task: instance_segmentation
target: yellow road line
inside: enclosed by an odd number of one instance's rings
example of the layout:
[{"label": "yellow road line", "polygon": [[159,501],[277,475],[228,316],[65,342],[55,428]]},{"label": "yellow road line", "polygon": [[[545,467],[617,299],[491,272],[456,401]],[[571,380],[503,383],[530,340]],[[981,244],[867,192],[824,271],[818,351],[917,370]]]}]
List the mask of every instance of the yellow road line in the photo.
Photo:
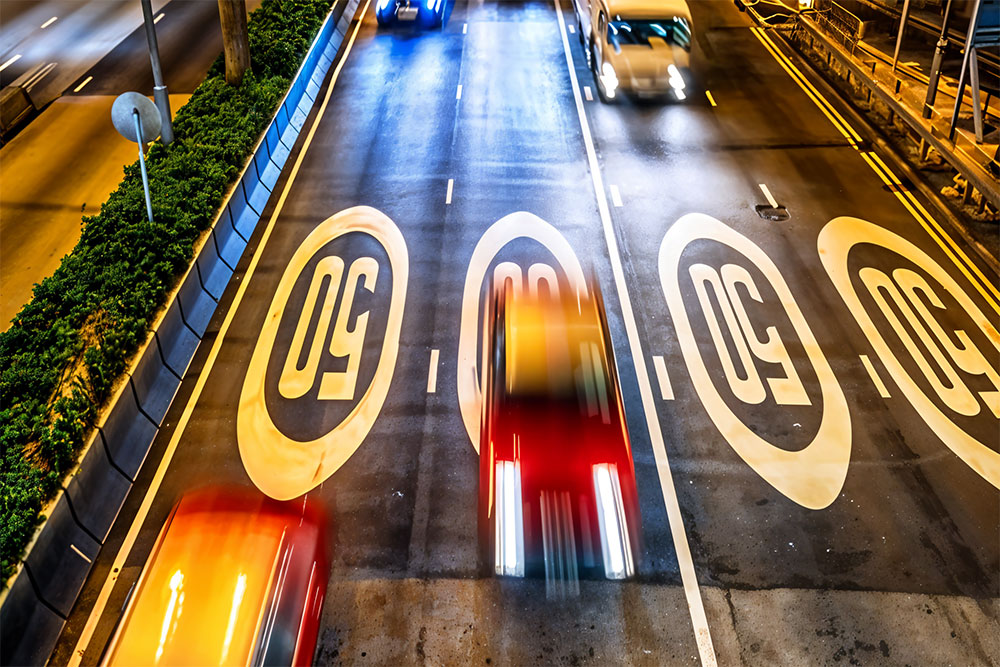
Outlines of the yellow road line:
[{"label": "yellow road line", "polygon": [[336,66],[322,104],[315,118],[279,199],[248,266],[211,349],[191,395],[180,417],[152,481],[129,530],[115,558],[113,565],[93,607],[70,658],[69,667],[77,667],[80,663],[106,606],[121,571],[139,533],[207,381],[232,322],[266,246],[298,172],[324,114],[340,72],[350,52],[371,1],[367,1],[348,43],[343,56]]},{"label": "yellow road line", "polygon": [[980,269],[909,191],[904,189],[892,170],[873,152],[860,150],[861,137],[853,128],[832,106],[818,90],[807,80],[786,55],[782,53],[761,28],[752,26],[751,30],[765,48],[831,122],[838,131],[846,137],[861,154],[865,161],[928,234],[996,312],[1000,314],[1000,292],[994,282],[989,280]]}]

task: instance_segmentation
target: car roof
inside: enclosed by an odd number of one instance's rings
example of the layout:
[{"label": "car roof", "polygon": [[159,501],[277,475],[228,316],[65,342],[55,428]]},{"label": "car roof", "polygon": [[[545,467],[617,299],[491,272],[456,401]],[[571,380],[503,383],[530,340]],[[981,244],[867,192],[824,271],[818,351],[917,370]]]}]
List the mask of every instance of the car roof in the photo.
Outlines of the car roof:
[{"label": "car roof", "polygon": [[640,18],[661,18],[682,17],[690,20],[690,12],[686,0],[605,0],[610,17],[620,16],[633,19]]},{"label": "car roof", "polygon": [[299,524],[299,517],[268,509],[268,502],[258,492],[259,502],[209,494],[186,496],[179,504],[136,590],[108,664],[247,664],[251,657],[263,612],[286,538],[286,530]]}]

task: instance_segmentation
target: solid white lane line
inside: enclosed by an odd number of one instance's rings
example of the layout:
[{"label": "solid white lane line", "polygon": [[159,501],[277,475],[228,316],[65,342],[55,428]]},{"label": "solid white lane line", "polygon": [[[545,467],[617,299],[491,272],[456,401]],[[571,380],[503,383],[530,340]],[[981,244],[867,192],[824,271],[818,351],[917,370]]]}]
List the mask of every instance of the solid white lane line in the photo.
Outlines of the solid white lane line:
[{"label": "solid white lane line", "polygon": [[431,349],[427,385],[427,393],[436,393],[436,388],[437,375],[439,356],[439,349]]},{"label": "solid white lane line", "polygon": [[683,521],[678,502],[653,396],[618,248],[603,181],[578,82],[559,0],[554,0],[568,69],[586,150],[593,185],[606,242],[615,283],[644,411],[677,559],[701,662],[706,667],[715,667],[717,662]]},{"label": "solid white lane line", "polygon": [[193,390],[172,434],[159,465],[128,532],[115,558],[110,571],[71,655],[68,667],[78,667],[106,606],[118,577],[151,508],[152,504],[207,381],[237,311],[281,212],[329,102],[340,73],[350,53],[371,2],[367,0],[349,39],[342,58],[336,65],[322,103],[291,171],[289,177],[244,275],[240,282],[232,304],[228,310]]},{"label": "solid white lane line", "polygon": [[93,76],[88,76],[85,80],[81,82],[78,86],[73,89],[73,92],[76,93],[80,92],[87,84],[93,80]]},{"label": "solid white lane line", "polygon": [[658,354],[652,357],[654,368],[656,373],[661,394],[662,400],[674,400],[674,395],[667,371],[664,358]]},{"label": "solid white lane line", "polygon": [[612,201],[615,207],[622,207],[623,204],[618,187],[613,184],[609,186],[611,195]]},{"label": "solid white lane line", "polygon": [[715,101],[713,96],[709,90],[705,91],[706,96],[712,107],[716,107],[717,105],[716,101]]},{"label": "solid white lane line", "polygon": [[868,356],[863,354],[859,357],[870,376],[879,394],[883,398],[890,398],[890,395],[884,383],[878,374]]},{"label": "solid white lane line", "polygon": [[590,86],[584,86],[584,95],[586,100],[589,101],[593,101],[593,97],[592,90]]},{"label": "solid white lane line", "polygon": [[57,16],[53,16],[45,22],[39,28],[44,29],[48,27],[52,24],[57,21],[58,17]]},{"label": "solid white lane line", "polygon": [[445,204],[451,204],[452,200],[454,180],[452,179],[448,179],[447,186],[446,195],[446,199]]},{"label": "solid white lane line", "polygon": [[22,54],[17,54],[12,57],[0,65],[0,71],[2,71],[14,63],[22,57]]},{"label": "solid white lane line", "polygon": [[462,32],[463,34],[467,34],[467,31],[468,27],[467,23],[463,23],[463,28]]},{"label": "solid white lane line", "polygon": [[164,18],[165,14],[166,13],[160,12],[154,19],[154,24],[158,23],[158,22]]},{"label": "solid white lane line", "polygon": [[457,87],[456,98],[456,100],[460,100],[462,96],[462,86],[460,83]]},{"label": "solid white lane line", "polygon": [[767,199],[769,205],[773,208],[777,208],[778,204],[766,185],[762,183],[758,185],[759,187]]},{"label": "solid white lane line", "polygon": [[81,551],[73,544],[70,545],[72,550],[89,563],[92,563],[92,559],[90,558]]}]

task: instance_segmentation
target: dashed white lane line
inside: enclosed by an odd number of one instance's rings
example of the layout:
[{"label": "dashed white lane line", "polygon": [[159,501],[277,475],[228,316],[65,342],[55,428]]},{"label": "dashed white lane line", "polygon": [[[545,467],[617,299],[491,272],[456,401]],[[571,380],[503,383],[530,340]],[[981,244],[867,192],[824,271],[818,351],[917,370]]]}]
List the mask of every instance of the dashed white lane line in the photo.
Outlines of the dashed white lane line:
[{"label": "dashed white lane line", "polygon": [[0,65],[0,71],[4,70],[21,58],[22,56],[21,54],[17,54],[12,57]]},{"label": "dashed white lane line", "polygon": [[71,544],[70,547],[72,550],[89,563],[92,563],[92,560],[75,546],[74,544]]},{"label": "dashed white lane line", "polygon": [[45,29],[51,25],[58,20],[58,16],[53,16],[42,24],[40,27],[41,29]]},{"label": "dashed white lane line", "polygon": [[103,614],[115,585],[150,510],[154,499],[160,487],[210,375],[217,358],[265,248],[270,238],[303,162],[313,141],[320,121],[324,116],[340,73],[352,49],[372,0],[366,0],[342,56],[335,66],[323,100],[311,126],[277,203],[237,290],[234,300],[226,314],[210,350],[201,373],[182,412],[144,497],[128,531],[113,561],[110,572],[102,586],[74,648],[67,667],[78,667],[91,641],[98,622]]},{"label": "dashed white lane line", "polygon": [[87,84],[93,80],[93,76],[88,76],[85,80],[81,82],[78,86],[73,89],[73,92],[76,93],[80,92]]},{"label": "dashed white lane line", "polygon": [[612,183],[609,187],[612,200],[614,207],[622,207],[623,203],[621,197],[618,187]]},{"label": "dashed white lane line", "polygon": [[890,398],[890,395],[884,383],[877,372],[868,356],[863,354],[859,357],[871,378],[879,394],[883,398]]},{"label": "dashed white lane line", "polygon": [[164,18],[165,14],[166,13],[160,12],[154,19],[154,24],[158,23],[158,22]]},{"label": "dashed white lane line", "polygon": [[759,187],[765,196],[769,204],[773,208],[777,208],[779,205],[766,185],[760,182]]},{"label": "dashed white lane line", "polygon": [[586,100],[589,101],[593,101],[593,97],[592,90],[590,86],[584,86],[584,95]]},{"label": "dashed white lane line", "polygon": [[467,23],[463,23],[463,26],[462,33],[467,35],[468,25]]},{"label": "dashed white lane line", "polygon": [[436,393],[437,376],[439,357],[439,349],[431,349],[427,385],[427,393]]},{"label": "dashed white lane line", "polygon": [[603,179],[581,94],[565,25],[560,0],[554,0],[566,62],[568,68],[591,175],[620,306],[648,430],[683,586],[701,662],[704,667],[715,667],[717,662],[705,611],[664,442],[645,361],[612,223]]},{"label": "dashed white lane line", "polygon": [[718,105],[717,104],[713,96],[709,90],[705,90],[705,94],[712,107],[716,107]]},{"label": "dashed white lane line", "polygon": [[664,358],[659,355],[652,356],[652,358],[661,394],[662,400],[674,400],[674,395],[667,371]]},{"label": "dashed white lane line", "polygon": [[572,23],[567,26],[567,27],[570,33],[571,34],[575,34],[575,27]]},{"label": "dashed white lane line", "polygon": [[462,86],[460,83],[457,87],[456,98],[456,100],[460,100],[462,96]]},{"label": "dashed white lane line", "polygon": [[454,183],[454,179],[448,179],[447,186],[446,195],[446,199],[445,204],[452,204],[452,199]]}]

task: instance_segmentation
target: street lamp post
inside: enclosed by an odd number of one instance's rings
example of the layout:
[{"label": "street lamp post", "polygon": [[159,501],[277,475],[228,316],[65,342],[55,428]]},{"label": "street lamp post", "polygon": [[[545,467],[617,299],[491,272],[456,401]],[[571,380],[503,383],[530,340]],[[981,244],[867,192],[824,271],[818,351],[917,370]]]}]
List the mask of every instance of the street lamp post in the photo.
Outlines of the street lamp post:
[{"label": "street lamp post", "polygon": [[894,53],[892,67],[892,72],[895,73],[897,65],[901,44],[905,29],[910,7],[910,0],[904,0],[904,4],[901,16],[900,22]]},{"label": "street lamp post", "polygon": [[154,101],[160,113],[162,122],[161,129],[161,138],[164,144],[170,144],[173,140],[172,125],[168,91],[163,79],[158,50],[157,40],[154,26],[151,0],[141,0],[145,29],[150,55],[154,84]]},{"label": "street lamp post", "polygon": [[937,42],[935,52],[933,58],[930,77],[924,105],[923,114],[923,118],[931,118],[940,78],[941,63],[948,43],[947,34],[952,0],[947,0],[940,36]]}]

